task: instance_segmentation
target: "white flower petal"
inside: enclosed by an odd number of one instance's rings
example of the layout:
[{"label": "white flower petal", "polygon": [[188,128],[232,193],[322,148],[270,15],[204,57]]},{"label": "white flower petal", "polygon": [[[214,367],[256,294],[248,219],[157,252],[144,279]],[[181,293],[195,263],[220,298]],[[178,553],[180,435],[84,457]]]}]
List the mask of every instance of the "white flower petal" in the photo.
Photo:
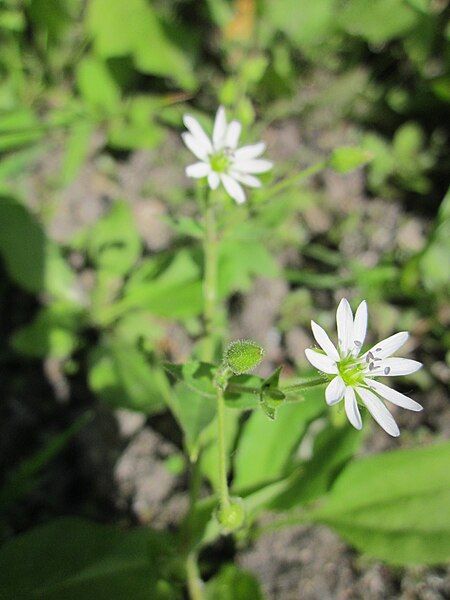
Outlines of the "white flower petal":
[{"label": "white flower petal", "polygon": [[328,374],[338,374],[338,370],[335,361],[328,356],[315,351],[311,349],[306,349],[305,352],[306,357],[311,364],[316,368],[321,371]]},{"label": "white flower petal", "polygon": [[227,193],[239,204],[245,203],[246,197],[244,191],[240,184],[234,179],[230,176],[222,173],[220,177]]},{"label": "white flower petal", "polygon": [[340,302],[337,309],[336,320],[339,346],[344,356],[348,353],[349,349],[353,347],[353,317],[351,308],[349,303],[344,297]]},{"label": "white flower petal", "polygon": [[373,417],[382,428],[390,435],[397,438],[400,434],[399,429],[393,417],[389,411],[378,397],[370,391],[361,387],[357,387],[356,390]]},{"label": "white flower petal", "polygon": [[208,153],[211,153],[213,149],[212,146],[211,141],[203,129],[199,122],[195,118],[190,115],[184,115],[183,120],[186,127],[191,133],[200,146]]},{"label": "white flower petal", "polygon": [[265,172],[269,170],[273,167],[273,162],[263,159],[243,160],[239,159],[234,161],[233,168],[245,173],[250,173],[254,174],[261,173]]},{"label": "white flower petal", "polygon": [[211,169],[210,164],[203,162],[198,162],[193,164],[186,167],[186,176],[194,178],[201,178],[206,176],[210,173]]},{"label": "white flower petal", "polygon": [[202,144],[198,142],[198,140],[190,133],[186,132],[182,134],[182,138],[185,144],[190,151],[198,158],[203,161],[206,161],[208,158],[208,152]]},{"label": "white flower petal", "polygon": [[235,149],[238,143],[241,132],[242,127],[240,121],[232,120],[228,126],[227,131],[225,137],[225,145],[230,148]]},{"label": "white flower petal", "polygon": [[256,158],[264,152],[266,148],[266,144],[264,142],[260,142],[255,144],[244,146],[236,150],[235,155],[236,160],[247,160]]},{"label": "white flower petal", "polygon": [[208,183],[211,189],[214,190],[219,186],[220,180],[218,173],[211,171],[208,176]]},{"label": "white flower petal", "polygon": [[401,347],[405,344],[409,336],[408,332],[399,332],[379,342],[368,351],[371,352],[375,358],[385,358],[390,356],[394,353]]},{"label": "white flower petal", "polygon": [[368,315],[367,305],[366,301],[361,302],[356,311],[354,320],[353,329],[353,338],[352,342],[353,346],[353,351],[354,357],[358,355],[364,342],[366,334],[367,329]]},{"label": "white flower petal", "polygon": [[395,357],[390,357],[375,363],[375,368],[371,371],[366,371],[366,375],[371,377],[376,376],[398,376],[411,374],[417,371],[422,367],[422,363],[415,360]]},{"label": "white flower petal", "polygon": [[424,409],[420,404],[403,394],[376,380],[366,379],[365,383],[381,396],[392,403],[403,408],[414,411],[420,411]]},{"label": "white flower petal", "polygon": [[362,421],[359,409],[353,388],[348,386],[345,390],[345,409],[348,419],[353,426],[354,427],[359,430],[362,428]]},{"label": "white flower petal", "polygon": [[238,172],[233,170],[228,174],[232,177],[238,181],[250,187],[257,188],[261,187],[261,183],[259,179],[251,175]]},{"label": "white flower petal", "polygon": [[227,126],[225,110],[223,106],[219,106],[216,115],[214,123],[213,134],[212,138],[215,151],[216,150],[219,150],[224,146],[225,142],[225,136],[227,132]]},{"label": "white flower petal", "polygon": [[311,326],[314,337],[318,344],[329,357],[336,361],[340,359],[338,351],[323,328],[313,321],[311,321]]},{"label": "white flower petal", "polygon": [[345,391],[345,386],[344,382],[340,376],[338,376],[333,378],[326,388],[325,395],[326,401],[328,405],[332,405],[338,402],[343,398]]}]

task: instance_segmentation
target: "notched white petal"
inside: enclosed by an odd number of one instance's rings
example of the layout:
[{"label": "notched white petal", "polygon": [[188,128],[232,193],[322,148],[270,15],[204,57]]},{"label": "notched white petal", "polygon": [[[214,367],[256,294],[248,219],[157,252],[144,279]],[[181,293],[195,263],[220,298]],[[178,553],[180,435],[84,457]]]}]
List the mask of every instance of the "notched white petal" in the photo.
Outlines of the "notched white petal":
[{"label": "notched white petal", "polygon": [[359,409],[353,388],[348,386],[345,390],[345,410],[348,418],[350,422],[356,429],[360,430],[362,427],[362,421]]},{"label": "notched white petal", "polygon": [[254,174],[263,173],[269,170],[273,167],[273,163],[271,161],[264,159],[257,159],[247,160],[237,159],[235,154],[235,159],[233,167],[237,170],[246,173]]},{"label": "notched white petal", "polygon": [[223,106],[219,106],[216,115],[214,123],[213,132],[213,141],[214,149],[217,150],[221,149],[224,145],[225,141],[225,136],[227,132],[227,124],[226,119],[225,110]]},{"label": "notched white petal", "polygon": [[388,434],[394,437],[398,437],[400,433],[399,429],[392,415],[379,398],[373,393],[365,388],[357,387],[356,391],[375,420]]},{"label": "notched white petal", "polygon": [[239,204],[245,203],[246,198],[245,193],[241,185],[234,179],[229,175],[223,173],[220,177],[227,193]]},{"label": "notched white petal", "polygon": [[254,159],[261,155],[266,149],[266,145],[263,141],[255,144],[244,146],[236,150],[235,155],[236,160],[245,160]]},{"label": "notched white petal", "polygon": [[412,374],[417,371],[423,366],[420,362],[410,359],[394,357],[390,357],[375,363],[377,368],[372,372],[372,375],[379,376],[399,376]]},{"label": "notched white petal", "polygon": [[252,175],[241,173],[233,170],[228,174],[232,177],[238,181],[249,187],[258,188],[262,185],[259,179]]},{"label": "notched white petal", "polygon": [[356,310],[353,327],[353,340],[351,340],[353,347],[352,351],[355,357],[358,355],[364,342],[366,334],[367,328],[368,316],[367,301],[362,301]]},{"label": "notched white petal", "polygon": [[228,126],[225,138],[225,145],[231,149],[235,149],[238,143],[241,132],[242,127],[240,121],[232,120]]},{"label": "notched white petal", "polygon": [[353,317],[351,308],[349,302],[343,297],[338,306],[336,316],[336,320],[339,346],[343,355],[346,355],[353,346]]},{"label": "notched white petal", "polygon": [[208,152],[206,148],[194,138],[194,136],[190,133],[184,132],[181,137],[183,141],[189,150],[200,160],[205,161],[208,159]]},{"label": "notched white petal", "polygon": [[337,374],[338,370],[335,361],[328,356],[315,351],[311,349],[306,349],[305,354],[307,359],[314,367],[323,372],[329,374]]},{"label": "notched white petal", "polygon": [[210,165],[204,162],[198,162],[193,164],[186,167],[186,176],[194,178],[201,178],[206,176],[210,173],[211,169]]},{"label": "notched white petal", "polygon": [[409,338],[408,332],[399,332],[379,342],[368,351],[371,352],[375,358],[385,358],[390,356],[403,346]]},{"label": "notched white petal", "polygon": [[218,174],[216,173],[217,172],[211,171],[208,176],[208,183],[211,189],[214,190],[218,188],[220,182],[220,178]]},{"label": "notched white petal", "polygon": [[329,357],[337,361],[340,359],[339,354],[336,348],[323,328],[313,321],[311,321],[311,326],[314,337],[318,344],[324,351]]},{"label": "notched white petal", "polygon": [[195,118],[190,115],[184,115],[183,120],[186,127],[190,132],[196,140],[208,153],[212,153],[212,146],[211,141],[203,129],[199,122]]},{"label": "notched white petal", "polygon": [[338,402],[343,398],[345,391],[345,386],[344,382],[340,376],[336,376],[338,377],[333,378],[326,388],[325,393],[325,398],[328,405],[332,405]]},{"label": "notched white petal", "polygon": [[408,410],[417,411],[423,410],[422,405],[405,395],[376,380],[366,379],[365,383],[370,387],[378,394],[386,400],[398,406]]}]

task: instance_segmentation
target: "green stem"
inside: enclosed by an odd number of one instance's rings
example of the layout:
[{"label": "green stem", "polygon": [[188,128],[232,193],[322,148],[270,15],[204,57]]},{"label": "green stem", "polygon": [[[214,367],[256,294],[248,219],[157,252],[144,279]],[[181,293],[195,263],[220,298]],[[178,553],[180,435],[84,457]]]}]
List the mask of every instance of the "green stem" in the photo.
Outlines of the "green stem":
[{"label": "green stem", "polygon": [[217,386],[216,390],[217,406],[217,424],[219,465],[220,497],[220,502],[221,508],[227,508],[230,504],[227,476],[227,466],[225,440],[225,404],[223,390]]},{"label": "green stem", "polygon": [[290,177],[283,179],[279,182],[268,188],[267,189],[264,195],[270,198],[275,195],[279,193],[301,181],[315,174],[324,169],[327,165],[326,161],[322,161],[317,163]]},{"label": "green stem", "polygon": [[[324,378],[320,376],[312,377],[300,379],[295,383],[286,386],[282,386],[279,388],[282,392],[287,393],[295,392],[307,388],[318,385],[324,384],[325,382]],[[231,394],[236,393],[243,393],[260,394],[261,390],[259,387],[248,386],[241,384],[230,382],[226,388],[226,392]]]},{"label": "green stem", "polygon": [[203,285],[204,307],[205,329],[206,337],[204,351],[204,360],[209,361],[214,360],[217,315],[217,277],[218,273],[217,266],[217,249],[218,245],[215,207],[211,200],[207,195],[205,202],[205,231],[203,243],[204,259],[204,278]]},{"label": "green stem", "polygon": [[197,560],[197,556],[196,552],[192,551],[188,555],[186,559],[186,568],[187,584],[188,588],[189,596],[191,600],[203,600],[204,597],[203,592],[203,583],[200,577],[198,567]]},{"label": "green stem", "polygon": [[300,379],[293,384],[279,388],[284,392],[287,393],[293,392],[300,391],[306,388],[312,387],[318,385],[326,383],[322,376],[315,376],[317,377],[312,377]]}]

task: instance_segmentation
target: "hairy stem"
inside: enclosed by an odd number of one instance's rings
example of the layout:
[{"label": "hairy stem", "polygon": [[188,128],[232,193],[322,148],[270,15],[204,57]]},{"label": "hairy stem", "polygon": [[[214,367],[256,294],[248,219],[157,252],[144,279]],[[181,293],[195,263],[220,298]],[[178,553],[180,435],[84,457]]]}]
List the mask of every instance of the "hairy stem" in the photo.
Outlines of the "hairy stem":
[{"label": "hairy stem", "polygon": [[206,337],[203,356],[204,360],[210,361],[214,359],[215,347],[215,341],[217,333],[217,278],[218,274],[217,263],[218,256],[217,255],[218,245],[215,206],[207,195],[205,202],[205,213],[204,217],[205,231],[203,243],[204,259],[204,278],[203,285],[204,307],[205,331]]},{"label": "hairy stem", "polygon": [[217,409],[217,426],[218,440],[219,470],[220,492],[220,503],[222,508],[227,508],[230,503],[227,476],[227,466],[225,440],[225,404],[223,392],[222,388],[216,387]]},{"label": "hairy stem", "polygon": [[197,556],[196,552],[192,551],[188,555],[186,559],[186,569],[187,583],[190,600],[203,600],[204,597],[203,592],[203,583],[200,577],[197,562]]}]

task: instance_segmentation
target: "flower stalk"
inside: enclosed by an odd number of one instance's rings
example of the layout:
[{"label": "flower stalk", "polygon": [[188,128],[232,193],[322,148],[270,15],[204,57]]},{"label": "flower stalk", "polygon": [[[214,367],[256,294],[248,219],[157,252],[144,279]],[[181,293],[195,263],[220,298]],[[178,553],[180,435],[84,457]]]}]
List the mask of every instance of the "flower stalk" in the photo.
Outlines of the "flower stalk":
[{"label": "flower stalk", "polygon": [[203,354],[204,360],[209,361],[214,360],[216,340],[218,325],[217,321],[218,279],[218,243],[216,217],[216,208],[207,190],[206,189],[205,200],[203,249],[204,255],[204,276],[203,285],[204,307],[205,331],[205,344]]}]

